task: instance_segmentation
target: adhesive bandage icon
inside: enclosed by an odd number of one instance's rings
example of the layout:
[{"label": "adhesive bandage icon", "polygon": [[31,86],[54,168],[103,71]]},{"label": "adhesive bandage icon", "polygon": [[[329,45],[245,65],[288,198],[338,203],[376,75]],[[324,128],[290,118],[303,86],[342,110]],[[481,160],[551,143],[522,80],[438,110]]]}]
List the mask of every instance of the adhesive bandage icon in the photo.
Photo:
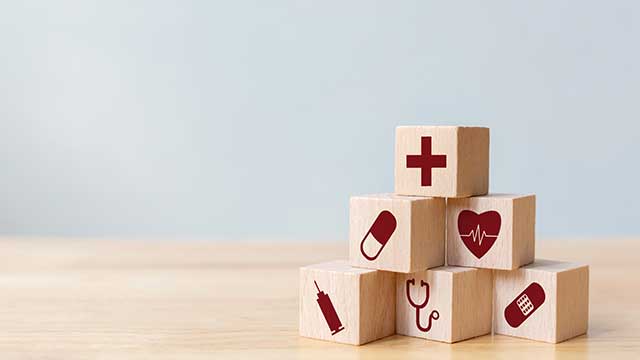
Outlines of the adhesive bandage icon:
[{"label": "adhesive bandage icon", "polygon": [[[396,219],[392,213],[384,209],[377,217],[362,240],[360,246],[361,253],[367,260],[372,261],[378,257],[396,229],[397,223]],[[378,251],[373,251],[373,255],[368,254],[365,250],[365,244],[369,249],[378,247]],[[368,240],[373,237],[373,242],[372,245],[368,245],[372,240]]]},{"label": "adhesive bandage icon", "polygon": [[518,327],[528,318],[544,303],[546,296],[544,290],[540,284],[536,282],[533,282],[521,293],[505,308],[504,313],[505,319],[510,326],[514,328]]}]

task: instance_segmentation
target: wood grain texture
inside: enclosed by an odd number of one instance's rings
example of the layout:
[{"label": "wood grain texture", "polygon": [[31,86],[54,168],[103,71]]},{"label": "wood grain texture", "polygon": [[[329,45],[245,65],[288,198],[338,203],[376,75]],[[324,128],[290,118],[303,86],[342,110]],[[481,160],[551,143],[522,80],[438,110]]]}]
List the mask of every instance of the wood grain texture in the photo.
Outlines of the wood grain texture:
[{"label": "wood grain texture", "polygon": [[[535,195],[493,194],[466,198],[447,199],[447,264],[453,265],[492,269],[512,270],[533,262],[535,255]],[[472,253],[462,240],[458,227],[458,219],[461,211],[469,210],[479,214],[491,211],[500,213],[501,223],[497,239],[488,251],[479,258]],[[485,229],[480,228],[480,233]]]},{"label": "wood grain texture", "polygon": [[[557,343],[585,333],[588,327],[589,309],[589,270],[587,265],[575,263],[546,260],[536,260],[535,262],[517,270],[511,271],[503,271],[495,270],[494,275],[494,333],[508,335],[553,343]],[[544,295],[544,301],[538,306],[532,307],[533,311],[525,319],[514,326],[506,321],[505,308],[519,297],[532,283],[541,285]],[[533,298],[529,292],[529,297]]]},{"label": "wood grain texture", "polygon": [[454,274],[453,284],[452,315],[452,321],[451,325],[452,331],[451,342],[461,341],[482,335],[489,334],[492,328],[493,277],[492,270],[461,268],[465,270]]},{"label": "wood grain texture", "polygon": [[[445,261],[445,200],[441,198],[429,198],[405,196],[390,194],[378,194],[374,195],[353,196],[350,200],[350,228],[349,261],[352,266],[406,273],[413,272],[443,265]],[[396,219],[396,227],[389,239],[380,251],[381,245],[369,231],[382,211],[389,211]],[[379,256],[372,261],[364,257],[361,250],[365,252],[370,258],[379,252]]]},{"label": "wood grain texture", "polygon": [[[300,267],[299,323],[299,330],[301,336],[335,342],[359,345],[393,334],[395,327],[395,299],[394,295],[395,277],[394,273],[351,267],[345,260],[333,261]],[[332,332],[321,310],[318,299],[326,294],[332,307],[333,307],[342,326],[333,328],[338,332]],[[316,282],[323,295],[319,296]]]},{"label": "wood grain texture", "polygon": [[346,345],[300,337],[298,331],[299,266],[348,257],[346,240],[333,243],[264,241],[256,242],[202,242],[71,240],[65,239],[3,239],[0,243],[0,354],[3,360],[24,359],[155,359],[273,359],[479,359],[637,359],[640,352],[640,268],[640,239],[619,240],[604,238],[553,241],[537,240],[537,257],[582,262],[590,264],[590,313],[588,333],[556,345],[501,335],[488,335],[453,344],[395,335],[361,346]]},{"label": "wood grain texture", "polygon": [[[396,293],[396,334],[405,335],[451,343],[490,333],[492,317],[492,277],[491,270],[446,266],[409,274],[397,274]],[[425,301],[426,287],[421,285],[423,280],[429,287],[429,300],[425,307],[420,310],[420,325],[423,329],[418,328],[416,316],[416,309],[407,298],[407,280],[412,280],[413,284],[409,284],[409,293],[414,304],[420,305]],[[431,328],[427,327],[431,318]]]},{"label": "wood grain texture", "polygon": [[[488,190],[489,178],[489,129],[484,127],[436,126],[398,126],[396,130],[395,165],[395,194],[456,198],[487,194]],[[421,186],[421,168],[407,168],[407,155],[422,155],[421,142],[421,137],[431,137],[431,155],[446,155],[446,167],[430,169],[432,182],[430,186]]]}]

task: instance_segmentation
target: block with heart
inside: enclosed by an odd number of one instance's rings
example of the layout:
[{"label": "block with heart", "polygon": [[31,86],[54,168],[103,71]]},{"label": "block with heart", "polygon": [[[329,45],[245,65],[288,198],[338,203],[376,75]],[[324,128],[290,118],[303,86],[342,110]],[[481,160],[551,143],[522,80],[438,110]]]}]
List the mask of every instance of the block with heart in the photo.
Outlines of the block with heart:
[{"label": "block with heart", "polygon": [[588,327],[589,269],[586,265],[556,261],[544,260],[537,260],[533,263],[513,271],[494,271],[494,332],[498,334],[507,335],[552,343],[557,343],[585,333]]},{"label": "block with heart", "polygon": [[336,342],[360,345],[393,334],[395,329],[395,274],[390,272],[351,267],[346,261],[333,261],[300,268],[299,307],[299,332],[301,336]]},{"label": "block with heart", "polygon": [[411,336],[451,343],[491,333],[492,319],[492,270],[447,266],[409,274],[397,274],[396,283],[396,334]]},{"label": "block with heart", "polygon": [[482,195],[488,193],[489,173],[489,128],[480,127],[439,126],[400,126],[396,130],[395,171],[395,193],[406,195],[431,196],[438,197],[466,197],[476,195]]},{"label": "block with heart", "polygon": [[388,194],[351,196],[350,208],[349,261],[352,266],[408,273],[444,265],[445,255],[445,200],[441,198],[416,197]]},{"label": "block with heart", "polygon": [[532,262],[535,255],[535,195],[488,194],[484,196],[452,199],[447,199],[447,254],[448,264],[453,265],[495,269],[510,270]]}]

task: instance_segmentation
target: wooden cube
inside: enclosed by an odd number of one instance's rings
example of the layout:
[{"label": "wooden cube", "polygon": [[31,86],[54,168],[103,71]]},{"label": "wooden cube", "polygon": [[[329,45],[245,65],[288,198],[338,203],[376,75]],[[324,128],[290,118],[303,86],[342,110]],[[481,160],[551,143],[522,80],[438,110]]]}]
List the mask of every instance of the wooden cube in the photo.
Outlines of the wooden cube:
[{"label": "wooden cube", "polygon": [[447,266],[410,274],[397,274],[396,285],[396,334],[411,336],[451,343],[491,333],[492,319],[492,270]]},{"label": "wooden cube", "polygon": [[535,195],[488,194],[489,195],[466,198],[447,199],[447,257],[449,265],[454,265],[484,268],[509,270],[518,268],[523,265],[533,262],[535,255]]},{"label": "wooden cube", "polygon": [[395,193],[406,195],[433,196],[438,197],[466,197],[476,195],[482,195],[488,193],[489,175],[489,128],[480,127],[437,126],[399,126],[396,130],[395,175]]},{"label": "wooden cube", "polygon": [[444,265],[445,251],[445,200],[441,198],[414,197],[389,194],[355,196],[350,199],[350,230],[349,259],[352,266],[406,273],[418,271],[433,267]]},{"label": "wooden cube", "polygon": [[588,328],[589,286],[589,266],[572,263],[544,260],[536,260],[534,263],[513,271],[494,271],[494,330],[496,334],[501,334],[553,343],[557,343],[586,333]]},{"label": "wooden cube", "polygon": [[351,267],[346,261],[333,261],[300,268],[299,309],[299,331],[301,336],[336,342],[359,345],[394,334],[395,326],[395,273]]}]

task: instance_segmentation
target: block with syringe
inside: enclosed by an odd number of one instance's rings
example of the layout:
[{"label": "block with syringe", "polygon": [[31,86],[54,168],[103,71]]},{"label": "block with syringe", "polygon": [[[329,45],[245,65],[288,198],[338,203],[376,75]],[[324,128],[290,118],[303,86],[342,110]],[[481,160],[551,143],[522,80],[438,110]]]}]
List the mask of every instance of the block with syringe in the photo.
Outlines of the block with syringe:
[{"label": "block with syringe", "polygon": [[359,345],[393,334],[395,330],[395,273],[351,267],[346,261],[339,260],[302,267],[299,273],[300,278],[299,331],[302,336],[337,342]]}]

